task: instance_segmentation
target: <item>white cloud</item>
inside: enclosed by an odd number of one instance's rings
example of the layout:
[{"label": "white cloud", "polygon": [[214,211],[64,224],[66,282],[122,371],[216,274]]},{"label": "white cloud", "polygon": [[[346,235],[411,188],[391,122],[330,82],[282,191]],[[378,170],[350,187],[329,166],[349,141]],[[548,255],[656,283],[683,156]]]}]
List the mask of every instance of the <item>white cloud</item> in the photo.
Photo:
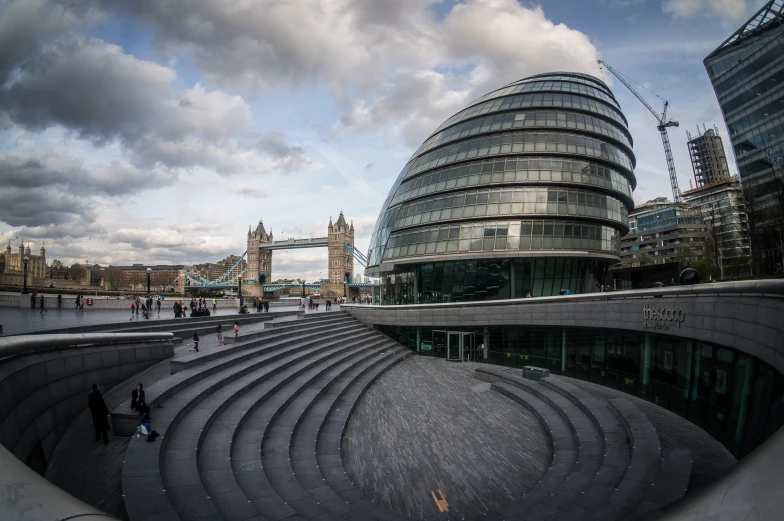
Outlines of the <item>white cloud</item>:
[{"label": "white cloud", "polygon": [[711,16],[717,16],[729,19],[735,21],[744,21],[748,16],[748,4],[747,0],[662,0],[662,10],[665,14],[669,14],[676,18],[683,18]]}]

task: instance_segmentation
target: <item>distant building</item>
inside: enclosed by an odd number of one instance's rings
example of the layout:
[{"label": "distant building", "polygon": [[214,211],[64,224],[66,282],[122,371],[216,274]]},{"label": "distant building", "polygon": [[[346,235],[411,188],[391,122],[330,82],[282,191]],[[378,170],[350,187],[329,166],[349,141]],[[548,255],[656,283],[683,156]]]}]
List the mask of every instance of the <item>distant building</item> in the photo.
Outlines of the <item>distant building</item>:
[{"label": "distant building", "polygon": [[147,278],[147,267],[151,268],[150,282],[151,286],[172,286],[178,278],[181,270],[185,267],[182,265],[153,265],[149,266],[141,264],[135,264],[131,266],[120,266],[114,267],[120,270],[120,278],[118,287],[123,287],[146,286]]},{"label": "distant building", "polygon": [[705,254],[706,227],[699,209],[687,203],[674,204],[663,197],[659,197],[636,207],[629,214],[630,232],[621,238],[621,267],[645,266],[646,260],[642,254],[649,254],[652,259],[651,265],[677,261],[685,246],[693,250],[694,260],[702,260]]},{"label": "distant building", "polygon": [[781,0],[771,0],[729,38],[703,60],[722,110],[736,158],[740,180],[748,206],[749,230],[755,262],[763,273],[772,273],[780,269],[784,261],[784,5]]},{"label": "distant building", "polygon": [[730,179],[730,175],[722,140],[718,133],[718,129],[707,129],[706,131],[692,138],[687,130],[687,134],[689,138],[688,145],[696,186],[700,187],[717,182]]},{"label": "distant building", "polygon": [[24,260],[27,256],[27,281],[30,285],[34,279],[41,280],[46,279],[48,270],[46,258],[46,251],[44,246],[42,245],[39,251],[39,255],[33,255],[29,245],[25,246],[20,244],[17,251],[13,253],[10,240],[3,254],[3,265],[4,263],[3,275],[8,279],[8,283],[17,283],[16,279],[22,280],[24,276]]},{"label": "distant building", "polygon": [[[222,260],[214,263],[193,264],[193,271],[208,280],[214,280],[218,278],[235,265],[240,259],[240,257],[236,255],[231,255]],[[242,267],[246,267],[247,263],[244,259],[240,262]]]},{"label": "distant building", "polygon": [[707,247],[719,264],[722,278],[729,275],[737,277],[750,275],[750,245],[744,197],[738,181],[731,178],[714,182],[683,193],[684,200],[699,208],[706,226]]}]

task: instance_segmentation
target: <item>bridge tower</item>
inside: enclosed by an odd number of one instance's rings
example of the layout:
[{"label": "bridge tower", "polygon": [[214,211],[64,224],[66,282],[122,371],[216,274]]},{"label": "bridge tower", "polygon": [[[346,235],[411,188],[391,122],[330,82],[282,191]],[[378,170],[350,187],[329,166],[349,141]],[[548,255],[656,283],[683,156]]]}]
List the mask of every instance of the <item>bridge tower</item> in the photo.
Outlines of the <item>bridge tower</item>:
[{"label": "bridge tower", "polygon": [[249,226],[247,241],[247,262],[248,262],[246,274],[243,280],[244,286],[244,293],[250,296],[262,296],[262,284],[271,283],[272,250],[259,250],[260,242],[273,242],[273,235],[271,230],[267,233],[263,224],[263,220],[260,219],[256,229],[252,231]]},{"label": "bridge tower", "polygon": [[334,297],[347,295],[347,289],[345,285],[351,282],[353,271],[353,255],[345,248],[344,244],[354,247],[354,232],[353,221],[349,226],[341,209],[339,217],[334,226],[330,217],[328,228],[328,283],[321,288],[321,295],[325,297]]}]

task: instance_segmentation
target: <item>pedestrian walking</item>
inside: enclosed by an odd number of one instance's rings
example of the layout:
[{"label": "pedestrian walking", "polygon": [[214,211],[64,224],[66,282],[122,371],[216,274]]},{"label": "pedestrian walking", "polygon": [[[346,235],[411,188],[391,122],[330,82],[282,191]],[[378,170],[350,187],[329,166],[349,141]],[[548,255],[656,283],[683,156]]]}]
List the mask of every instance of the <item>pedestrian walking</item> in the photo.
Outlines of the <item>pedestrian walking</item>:
[{"label": "pedestrian walking", "polygon": [[31,305],[30,307],[34,309],[36,305],[36,301],[37,295],[36,291],[32,291],[31,296]]},{"label": "pedestrian walking", "polygon": [[135,307],[135,302],[132,301],[130,306],[131,310],[131,315],[130,320],[134,320],[133,319],[135,315],[136,305]]},{"label": "pedestrian walking", "polygon": [[265,300],[264,305],[265,308],[265,312],[269,312],[269,301]]},{"label": "pedestrian walking", "polygon": [[77,295],[75,301],[75,308],[78,312],[80,305],[80,295]]},{"label": "pedestrian walking", "polygon": [[223,339],[222,330],[222,325],[220,324],[218,324],[216,328],[217,338],[220,344],[222,344],[224,343]]},{"label": "pedestrian walking", "polygon": [[[83,295],[80,297],[79,306],[79,310],[83,312],[84,307],[85,303],[85,298]],[[137,314],[138,312],[138,307],[137,309]]]},{"label": "pedestrian walking", "polygon": [[43,294],[41,294],[40,297],[40,313],[48,312],[45,307],[45,299]]},{"label": "pedestrian walking", "polygon": [[92,388],[92,392],[88,394],[88,408],[90,409],[95,431],[95,440],[97,441],[103,438],[104,444],[108,444],[108,437],[107,433],[110,428],[109,421],[109,410],[100,392],[97,384],[93,384]]},{"label": "pedestrian walking", "polygon": [[62,296],[63,295],[59,294],[57,296],[57,306],[58,308],[62,308]]},{"label": "pedestrian walking", "polygon": [[235,338],[237,338],[239,334],[239,325],[238,321],[234,321],[233,328],[233,330]]},{"label": "pedestrian walking", "polygon": [[214,298],[212,300],[213,307],[213,311],[216,311],[217,304],[217,300],[218,299]]},{"label": "pedestrian walking", "polygon": [[139,310],[141,306],[141,300],[137,295],[136,300],[136,314],[138,315]]},{"label": "pedestrian walking", "polygon": [[161,305],[161,301],[159,297],[158,299],[156,299],[157,314],[159,317],[160,313]]},{"label": "pedestrian walking", "polygon": [[194,348],[189,350],[192,352],[197,352],[199,351],[198,347],[199,341],[198,333],[196,332],[194,332],[193,337],[194,344]]}]

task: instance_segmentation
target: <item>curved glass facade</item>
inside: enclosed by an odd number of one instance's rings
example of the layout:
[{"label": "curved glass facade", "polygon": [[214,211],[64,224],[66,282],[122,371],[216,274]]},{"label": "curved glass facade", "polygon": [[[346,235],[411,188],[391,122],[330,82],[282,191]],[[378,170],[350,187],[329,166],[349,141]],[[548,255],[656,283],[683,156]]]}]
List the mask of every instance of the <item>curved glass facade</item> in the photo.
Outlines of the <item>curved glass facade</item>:
[{"label": "curved glass facade", "polygon": [[[576,293],[593,290],[607,266],[619,260],[619,238],[628,232],[628,212],[633,208],[632,191],[635,186],[633,142],[624,117],[610,89],[598,78],[582,74],[560,72],[525,78],[481,97],[443,123],[418,149],[400,173],[385,202],[371,239],[367,274],[414,283],[405,295],[381,295],[381,303],[408,303],[521,297],[530,291],[535,296],[557,294],[562,287]],[[450,263],[466,256],[511,280],[529,282],[507,285],[510,291],[498,291],[498,281],[487,282],[488,287],[473,286],[472,291],[424,291],[425,261],[434,271],[455,270]],[[514,258],[536,259],[539,253],[553,261],[552,271],[544,261],[541,274],[528,277]],[[558,283],[540,284],[537,279],[558,279]]]}]

